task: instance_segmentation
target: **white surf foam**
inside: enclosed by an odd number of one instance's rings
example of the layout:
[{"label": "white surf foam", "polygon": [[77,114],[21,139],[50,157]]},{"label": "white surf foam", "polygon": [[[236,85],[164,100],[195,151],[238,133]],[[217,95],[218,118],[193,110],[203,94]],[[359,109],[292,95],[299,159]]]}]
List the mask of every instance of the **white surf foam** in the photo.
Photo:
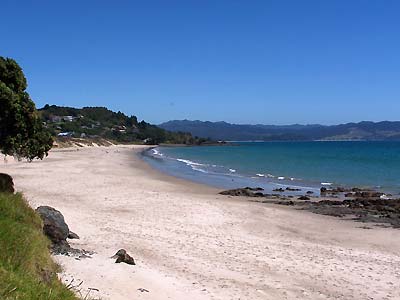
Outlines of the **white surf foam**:
[{"label": "white surf foam", "polygon": [[162,152],[161,154],[157,149],[152,149],[152,151],[154,155],[163,156]]},{"label": "white surf foam", "polygon": [[188,165],[189,166],[206,166],[206,165],[199,163],[194,162],[189,160],[179,158],[177,159],[176,160],[184,163]]}]

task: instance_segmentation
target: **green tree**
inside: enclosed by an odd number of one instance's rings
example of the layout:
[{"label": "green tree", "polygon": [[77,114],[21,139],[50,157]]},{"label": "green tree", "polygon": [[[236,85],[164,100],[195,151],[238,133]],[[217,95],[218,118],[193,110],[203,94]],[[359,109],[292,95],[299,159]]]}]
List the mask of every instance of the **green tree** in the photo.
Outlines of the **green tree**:
[{"label": "green tree", "polygon": [[43,159],[51,148],[53,141],[51,136],[43,125],[41,120],[36,111],[35,105],[26,91],[27,85],[26,79],[21,68],[13,59],[0,57],[0,150],[3,154],[12,155],[30,160],[37,158]]}]

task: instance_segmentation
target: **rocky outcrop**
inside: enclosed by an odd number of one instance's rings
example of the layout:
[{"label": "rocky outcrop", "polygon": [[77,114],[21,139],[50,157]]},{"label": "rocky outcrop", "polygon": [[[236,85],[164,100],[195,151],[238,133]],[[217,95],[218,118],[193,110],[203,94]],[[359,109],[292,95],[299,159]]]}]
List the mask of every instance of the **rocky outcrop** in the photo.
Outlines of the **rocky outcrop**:
[{"label": "rocky outcrop", "polygon": [[66,240],[68,236],[69,232],[69,228],[65,221],[63,216],[61,212],[49,206],[41,206],[36,209],[36,211],[40,216],[43,221],[43,231],[48,238],[55,244],[59,243]]},{"label": "rocky outcrop", "polygon": [[247,187],[245,188],[233,189],[220,192],[221,195],[237,196],[254,197],[264,197],[264,194],[260,192],[254,192],[259,190],[260,189],[249,188]]},{"label": "rocky outcrop", "polygon": [[71,231],[70,231],[68,235],[68,239],[80,239],[80,237],[75,233]]},{"label": "rocky outcrop", "polygon": [[4,173],[0,173],[0,192],[5,193],[14,193],[14,185],[12,177],[9,175]]},{"label": "rocky outcrop", "polygon": [[[396,228],[400,228],[400,199],[387,199],[375,198],[380,193],[371,192],[367,194],[363,194],[365,198],[360,198],[340,200],[331,200],[325,199],[317,202],[305,201],[289,201],[291,202],[284,201],[276,202],[277,204],[286,205],[293,205],[312,212],[314,213],[338,217],[344,217],[348,216],[351,219],[363,222],[370,222],[386,224]],[[372,196],[368,199],[367,195]]]},{"label": "rocky outcrop", "polygon": [[321,195],[328,194],[333,194],[333,195],[341,193],[350,192],[353,190],[347,188],[339,187],[328,189],[325,187],[321,187],[320,191]]},{"label": "rocky outcrop", "polygon": [[127,253],[125,249],[119,249],[115,255],[110,258],[116,258],[115,264],[116,263],[123,263],[121,262],[131,265],[136,265],[134,259]]},{"label": "rocky outcrop", "polygon": [[65,221],[64,217],[61,212],[49,206],[39,206],[36,210],[43,222],[43,231],[45,235],[49,238],[52,243],[52,252],[59,254],[67,254],[67,253],[79,251],[80,250],[72,249],[67,241],[67,238],[76,238],[80,239],[78,235],[70,231],[68,226]]},{"label": "rocky outcrop", "polygon": [[301,191],[301,189],[300,188],[296,188],[286,187],[286,191]]},{"label": "rocky outcrop", "polygon": [[252,191],[262,191],[263,189],[264,188],[258,187],[253,188],[251,187],[246,187],[243,189],[246,189]]}]

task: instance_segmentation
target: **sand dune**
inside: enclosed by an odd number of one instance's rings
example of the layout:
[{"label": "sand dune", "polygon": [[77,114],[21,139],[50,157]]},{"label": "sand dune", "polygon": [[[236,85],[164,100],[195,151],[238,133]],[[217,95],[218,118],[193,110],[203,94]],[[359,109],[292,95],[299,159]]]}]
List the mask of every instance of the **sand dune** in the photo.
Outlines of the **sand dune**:
[{"label": "sand dune", "polygon": [[[360,228],[363,224],[313,214],[284,207],[250,202],[245,200],[218,195],[217,190],[163,175],[151,169],[135,155],[142,147],[115,146],[52,151],[44,161],[1,164],[1,169],[14,177],[17,189],[24,192],[32,206],[49,205],[61,210],[72,230],[80,235],[81,239],[72,241],[72,246],[97,252],[91,258],[79,260],[73,257],[61,256],[56,257],[63,267],[62,279],[67,282],[74,278],[75,282],[83,281],[83,293],[89,288],[97,288],[90,295],[104,299],[357,299],[400,299],[400,230],[375,227],[370,230]],[[125,248],[135,259],[138,265],[115,264],[111,257],[119,248]]]}]

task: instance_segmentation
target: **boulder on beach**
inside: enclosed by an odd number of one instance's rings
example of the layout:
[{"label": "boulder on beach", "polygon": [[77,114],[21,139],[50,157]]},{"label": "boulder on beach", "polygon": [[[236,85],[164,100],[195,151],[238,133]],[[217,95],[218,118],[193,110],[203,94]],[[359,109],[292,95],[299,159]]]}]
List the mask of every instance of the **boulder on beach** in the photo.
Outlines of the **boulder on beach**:
[{"label": "boulder on beach", "polygon": [[300,200],[309,200],[311,199],[307,196],[301,196],[297,199]]},{"label": "boulder on beach", "polygon": [[80,250],[71,248],[68,242],[67,243],[67,238],[72,239],[79,239],[79,236],[75,233],[70,231],[68,226],[65,221],[64,217],[61,212],[49,206],[39,206],[36,210],[43,222],[43,231],[46,236],[51,240],[52,244],[52,251],[57,254],[78,253],[82,252]]},{"label": "boulder on beach", "polygon": [[4,173],[0,173],[0,192],[5,193],[14,193],[14,185],[12,177],[9,175]]},{"label": "boulder on beach", "polygon": [[52,207],[48,206],[41,206],[36,209],[36,211],[40,216],[43,221],[43,231],[55,245],[56,244],[66,240],[68,236],[70,231],[68,226],[65,222],[64,218],[60,211],[57,210]]},{"label": "boulder on beach", "polygon": [[80,237],[75,233],[71,231],[70,231],[68,235],[68,239],[80,239]]},{"label": "boulder on beach", "polygon": [[134,259],[127,253],[125,249],[119,249],[115,255],[110,258],[116,258],[115,264],[116,263],[120,263],[122,262],[131,265],[136,265]]}]

